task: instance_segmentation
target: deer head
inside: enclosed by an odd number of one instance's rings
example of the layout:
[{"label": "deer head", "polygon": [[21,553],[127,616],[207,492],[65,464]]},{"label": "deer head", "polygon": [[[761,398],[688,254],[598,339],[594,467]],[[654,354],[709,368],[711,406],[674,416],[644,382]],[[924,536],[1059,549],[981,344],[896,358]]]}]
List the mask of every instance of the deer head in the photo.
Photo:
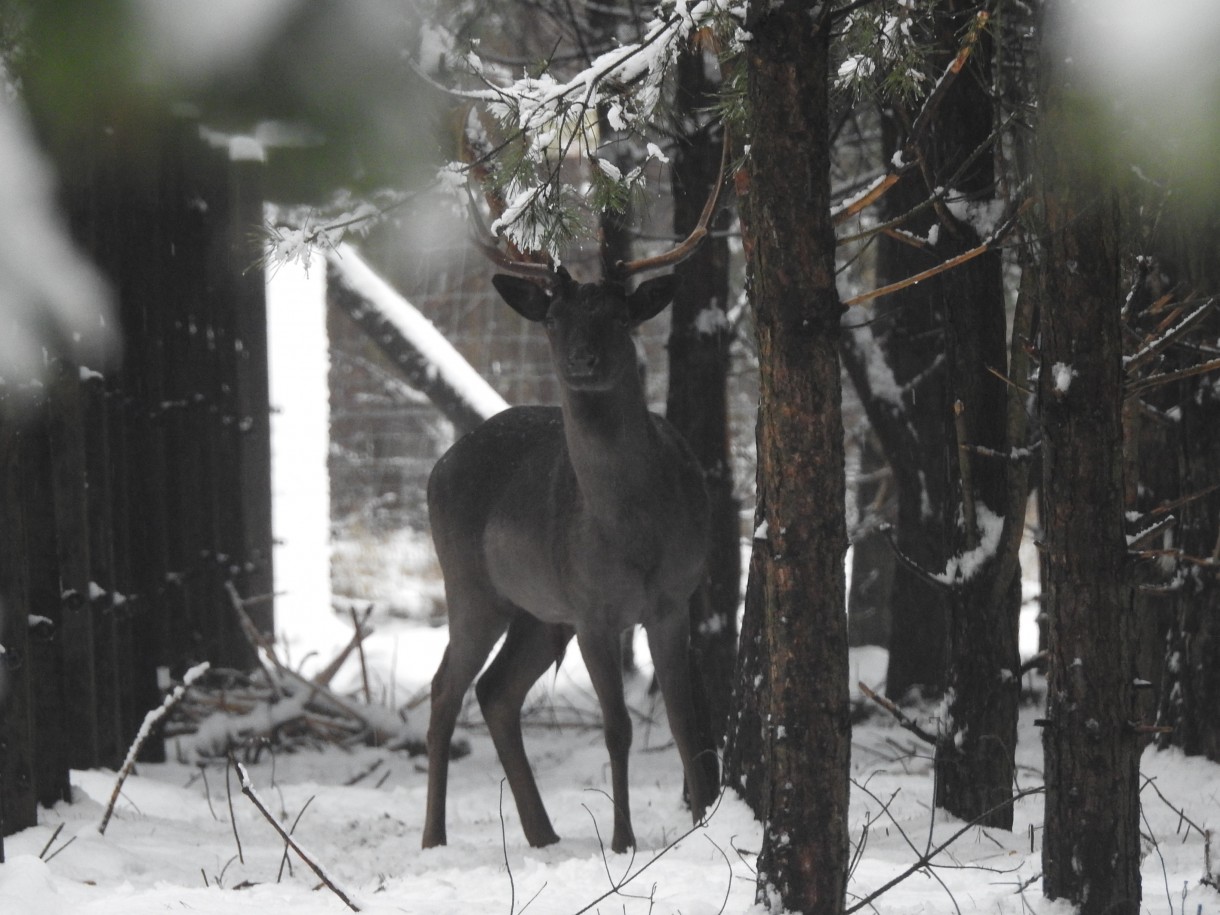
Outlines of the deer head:
[{"label": "deer head", "polygon": [[644,281],[633,293],[625,294],[619,284],[610,282],[578,284],[561,268],[553,274],[554,280],[544,285],[514,275],[500,274],[493,277],[493,284],[506,303],[523,317],[544,327],[551,347],[554,364],[564,384],[575,390],[604,390],[614,385],[623,371],[635,366],[634,347],[629,331],[661,312],[672,299],[676,283],[675,276],[667,275]]}]

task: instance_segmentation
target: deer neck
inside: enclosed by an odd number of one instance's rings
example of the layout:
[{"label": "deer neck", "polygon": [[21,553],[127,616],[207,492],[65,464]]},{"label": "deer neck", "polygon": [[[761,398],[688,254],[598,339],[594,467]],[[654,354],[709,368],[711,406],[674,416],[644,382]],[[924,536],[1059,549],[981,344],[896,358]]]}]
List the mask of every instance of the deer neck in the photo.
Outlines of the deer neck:
[{"label": "deer neck", "polygon": [[651,483],[650,466],[654,446],[648,413],[638,376],[632,370],[624,380],[610,390],[594,392],[565,390],[563,401],[564,431],[570,461],[585,505],[598,517],[613,518],[634,498],[646,496]]}]

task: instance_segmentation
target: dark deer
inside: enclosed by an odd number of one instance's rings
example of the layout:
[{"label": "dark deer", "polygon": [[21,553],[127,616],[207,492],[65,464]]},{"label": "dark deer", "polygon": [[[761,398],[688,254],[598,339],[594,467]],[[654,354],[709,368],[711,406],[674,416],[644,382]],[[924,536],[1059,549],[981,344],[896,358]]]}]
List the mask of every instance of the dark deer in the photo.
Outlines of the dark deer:
[{"label": "dark deer", "polygon": [[[574,633],[601,707],[610,762],[614,811],[612,850],[622,852],[635,844],[628,802],[628,752],[633,732],[623,694],[620,633],[636,623],[644,626],[685,776],[694,821],[699,822],[717,791],[717,760],[709,741],[700,740],[690,666],[688,601],[705,576],[709,534],[708,505],[699,463],[672,425],[647,410],[630,331],[668,306],[676,283],[673,275],[649,279],[628,295],[618,281],[578,285],[565,270],[508,261],[496,248],[493,257],[527,277],[498,274],[492,281],[503,299],[522,316],[545,327],[562,393],[561,407],[516,407],[500,413],[458,441],[435,466],[427,489],[432,532],[444,576],[451,639],[432,683],[432,709],[428,734],[429,778],[423,847],[446,844],[445,808],[450,742],[463,697],[501,634],[507,633],[502,649],[477,683],[476,694],[517,805],[526,838],[533,847],[557,842],[524,750],[519,711],[530,687],[562,654]],[[701,241],[716,200],[713,195],[693,236],[664,256],[617,265],[616,279],[679,261]]]}]

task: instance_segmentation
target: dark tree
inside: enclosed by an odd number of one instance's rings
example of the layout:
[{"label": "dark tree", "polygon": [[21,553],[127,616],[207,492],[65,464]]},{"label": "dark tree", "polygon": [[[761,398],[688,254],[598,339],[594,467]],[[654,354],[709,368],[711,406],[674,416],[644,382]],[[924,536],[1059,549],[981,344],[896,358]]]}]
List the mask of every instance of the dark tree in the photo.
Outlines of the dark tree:
[{"label": "dark tree", "polygon": [[[955,0],[939,0],[917,22],[933,90],[916,105],[897,104],[882,113],[882,136],[895,183],[883,198],[885,219],[901,227],[877,239],[878,294],[870,323],[854,318],[843,358],[893,474],[897,505],[893,544],[903,559],[894,573],[889,595],[892,623],[886,691],[901,702],[913,690],[935,695],[950,686],[950,701],[936,750],[937,804],[963,818],[1009,828],[1018,698],[1019,549],[1027,494],[1028,466],[1007,456],[1026,445],[1025,415],[1019,387],[1007,389],[1000,376],[1016,377],[1024,385],[1031,297],[1024,299],[1009,363],[1001,259],[993,238],[1006,220],[996,192],[990,38],[985,14]],[[907,283],[909,277],[940,270],[919,283]],[[880,375],[892,376],[893,385],[878,382]]]},{"label": "dark tree", "polygon": [[[1031,296],[1023,298],[1014,329],[1011,361],[1006,350],[1006,326],[1001,259],[994,247],[938,278],[948,400],[940,405],[941,420],[948,425],[947,488],[951,496],[942,519],[947,556],[960,557],[948,591],[946,686],[950,687],[949,722],[936,751],[937,804],[960,818],[1008,829],[1012,825],[1011,799],[1016,752],[1020,662],[1018,647],[1020,592],[1018,555],[1028,493],[1026,464],[1005,457],[1026,444],[1023,396],[1019,387],[1007,387],[995,372],[1002,367],[1024,387],[1029,372],[1024,348],[1028,343]],[[965,68],[947,89],[927,156],[941,175],[957,174],[955,183],[967,206],[996,211],[995,171],[990,146],[995,109],[991,102],[991,40],[971,4],[946,0],[939,6],[942,48],[955,36],[973,34],[974,47]],[[942,211],[937,252],[943,259],[963,254],[982,245],[984,230],[972,222]],[[967,559],[978,552],[977,567]]]},{"label": "dark tree", "polygon": [[[1214,348],[1206,344],[1220,337],[1220,311],[1211,299],[1220,289],[1220,209],[1212,197],[1191,194],[1176,186],[1161,236],[1155,241],[1158,260],[1145,282],[1153,281],[1152,292],[1167,290],[1179,304],[1171,312],[1198,326],[1182,344],[1170,348],[1154,370],[1159,374],[1183,373],[1179,379],[1149,392],[1159,409],[1150,411],[1154,417],[1179,417],[1174,424],[1148,422],[1158,430],[1161,448],[1141,459],[1141,483],[1146,476],[1169,477],[1170,489],[1157,489],[1158,502],[1176,505],[1173,511],[1178,520],[1173,540],[1179,551],[1170,587],[1153,606],[1162,612],[1144,623],[1156,637],[1164,635],[1164,671],[1161,678],[1159,723],[1174,729],[1166,740],[1189,754],[1200,754],[1220,763],[1220,538],[1220,390],[1216,382],[1217,361]],[[1148,328],[1150,338],[1165,337],[1163,311],[1149,307]],[[1213,363],[1210,372],[1190,373],[1200,363]],[[1148,639],[1153,651],[1163,643],[1157,638]],[[1167,616],[1167,631],[1158,624]]]},{"label": "dark tree", "polygon": [[[1119,244],[1120,214],[1113,179],[1088,154],[1091,126],[1097,123],[1096,103],[1075,86],[1071,49],[1044,38],[1040,80],[1041,118],[1038,150],[1043,239],[1040,399],[1043,452],[1043,519],[1047,576],[1043,584],[1050,621],[1047,713],[1044,728],[1046,807],[1043,847],[1044,891],[1049,898],[1066,898],[1084,913],[1138,913],[1141,895],[1138,772],[1140,740],[1131,723],[1134,714],[1135,628],[1124,525],[1121,407],[1123,399]],[[1048,16],[1048,35],[1056,34]]]},{"label": "dark tree", "polygon": [[[761,744],[765,784],[760,787],[765,831],[758,864],[758,899],[800,913],[835,913],[843,911],[848,857],[847,811],[850,732],[846,669],[844,467],[838,344],[841,307],[836,290],[829,179],[828,66],[831,17],[825,5],[812,12],[806,3],[752,3],[745,26],[754,38],[746,45],[748,155],[744,175],[743,230],[757,332],[760,373],[760,401],[757,425],[759,511],[751,566],[753,599],[742,649],[741,669],[763,671],[756,690],[761,718]],[[759,723],[753,716],[736,721],[737,728]]]},{"label": "dark tree", "polygon": [[[728,424],[728,382],[730,330],[727,315],[729,288],[729,249],[725,235],[729,214],[723,210],[711,227],[713,234],[675,271],[681,280],[673,301],[669,341],[669,386],[666,414],[688,441],[703,466],[713,515],[709,583],[693,597],[691,609],[692,650],[708,704],[708,718],[718,743],[722,739],[730,705],[737,643],[737,615],[741,570],[737,501],[734,495]],[[684,239],[694,229],[719,177],[724,128],[711,118],[709,109],[715,104],[720,81],[708,75],[716,66],[710,51],[694,45],[680,54],[677,66],[677,101],[680,133],[672,157],[674,236]]]}]

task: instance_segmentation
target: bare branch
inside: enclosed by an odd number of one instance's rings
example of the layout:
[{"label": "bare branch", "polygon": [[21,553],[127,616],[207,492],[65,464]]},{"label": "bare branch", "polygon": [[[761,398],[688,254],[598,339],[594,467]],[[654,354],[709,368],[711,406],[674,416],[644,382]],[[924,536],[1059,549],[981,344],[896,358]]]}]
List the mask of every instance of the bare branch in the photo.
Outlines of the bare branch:
[{"label": "bare branch", "polygon": [[248,773],[240,762],[235,762],[240,779],[242,793],[247,796],[263,816],[273,827],[285,842],[297,855],[340,900],[352,911],[359,912],[360,908],[334,883],[317,862],[305,852],[292,836],[279,822],[265,805],[254,789]]},{"label": "bare branch", "polygon": [[1138,396],[1153,388],[1187,378],[1220,370],[1220,358],[1207,361],[1185,369],[1154,375],[1138,381],[1130,382],[1126,387],[1126,397]]},{"label": "bare branch", "polygon": [[937,735],[933,735],[908,716],[889,699],[880,695],[862,682],[858,682],[858,686],[865,696],[889,712],[901,726],[922,740],[933,746],[938,746],[941,740]]},{"label": "bare branch", "polygon": [[1018,792],[1008,799],[992,807],[954,832],[949,838],[926,853],[903,872],[872,893],[866,896],[854,905],[846,909],[845,915],[850,915],[866,906],[915,873],[928,867],[935,858],[958,839],[984,821],[996,811],[1027,797],[1045,792],[1043,786]]}]

